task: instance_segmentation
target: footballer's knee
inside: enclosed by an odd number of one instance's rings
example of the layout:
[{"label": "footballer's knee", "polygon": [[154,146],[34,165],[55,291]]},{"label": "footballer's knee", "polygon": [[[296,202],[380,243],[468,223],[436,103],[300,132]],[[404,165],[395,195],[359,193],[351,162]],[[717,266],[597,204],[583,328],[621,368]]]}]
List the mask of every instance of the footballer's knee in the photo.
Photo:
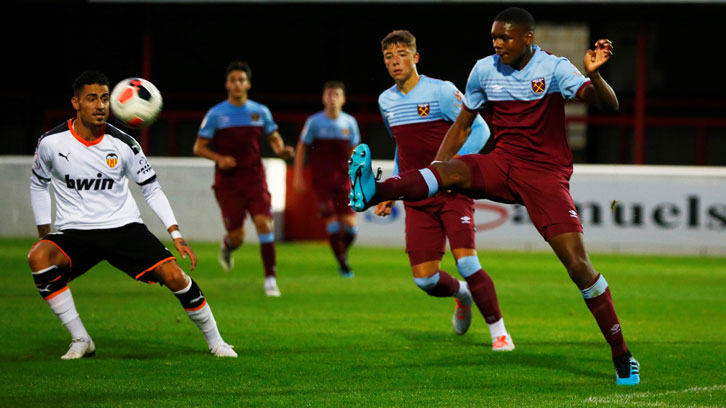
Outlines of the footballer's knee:
[{"label": "footballer's knee", "polygon": [[273,222],[272,217],[265,215],[258,215],[253,217],[253,221],[255,225],[258,234],[267,233],[273,232]]},{"label": "footballer's knee", "polygon": [[54,245],[48,242],[41,241],[32,247],[28,255],[28,260],[31,271],[38,271],[54,265],[63,268],[69,266],[70,262],[66,256]]},{"label": "footballer's knee", "polygon": [[585,257],[573,257],[567,261],[565,265],[568,273],[572,281],[579,287],[583,287],[589,284],[597,277],[597,273],[586,255]]},{"label": "footballer's knee", "polygon": [[157,267],[154,271],[154,274],[157,281],[168,287],[171,291],[176,291],[184,289],[188,283],[188,277],[179,266],[175,260],[170,260]]},{"label": "footballer's knee", "polygon": [[244,229],[245,228],[241,227],[238,229],[227,232],[227,237],[229,241],[228,244],[233,248],[239,247],[243,242],[244,233]]}]

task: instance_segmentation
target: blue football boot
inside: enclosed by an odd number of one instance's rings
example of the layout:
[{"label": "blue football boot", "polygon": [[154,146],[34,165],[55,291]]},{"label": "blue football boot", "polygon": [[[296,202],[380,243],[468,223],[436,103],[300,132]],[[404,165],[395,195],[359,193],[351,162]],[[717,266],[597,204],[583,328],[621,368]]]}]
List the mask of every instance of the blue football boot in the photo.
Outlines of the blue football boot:
[{"label": "blue football boot", "polygon": [[622,356],[613,359],[616,370],[616,381],[617,385],[627,385],[632,386],[640,384],[640,366],[638,360],[637,362],[629,351]]},{"label": "blue football boot", "polygon": [[351,158],[349,162],[349,174],[351,181],[351,189],[349,206],[353,208],[356,212],[362,212],[373,205],[372,200],[376,190],[376,177],[374,176],[371,164],[371,155],[369,147],[365,144],[360,144],[354,150]]}]

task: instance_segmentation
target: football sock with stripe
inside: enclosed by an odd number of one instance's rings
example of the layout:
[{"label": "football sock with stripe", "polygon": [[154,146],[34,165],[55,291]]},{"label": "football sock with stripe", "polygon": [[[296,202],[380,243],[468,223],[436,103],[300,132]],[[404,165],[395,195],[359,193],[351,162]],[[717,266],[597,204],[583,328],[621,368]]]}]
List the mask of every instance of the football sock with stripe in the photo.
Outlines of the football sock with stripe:
[{"label": "football sock with stripe", "polygon": [[258,235],[260,246],[261,257],[263,262],[266,277],[276,277],[276,250],[274,233],[270,233],[264,233]]},{"label": "football sock with stripe", "polygon": [[506,334],[506,329],[504,325],[493,281],[489,275],[485,272],[481,266],[477,256],[473,255],[460,258],[457,261],[457,270],[467,282],[473,299],[482,315],[489,326],[490,332],[492,337],[498,337]]},{"label": "football sock with stripe", "polygon": [[343,237],[346,250],[351,246],[355,239],[357,234],[358,229],[357,226],[355,226],[345,225],[344,229],[344,233]]},{"label": "football sock with stripe", "polygon": [[205,298],[201,290],[193,279],[189,278],[189,282],[185,288],[179,291],[173,292],[175,296],[179,299],[188,316],[198,327],[204,336],[210,349],[217,345],[219,342],[223,341],[210,307]]},{"label": "football sock with stripe", "polygon": [[69,332],[72,339],[82,338],[90,341],[90,336],[84,326],[76,309],[73,297],[70,289],[67,285],[67,277],[64,277],[61,269],[54,265],[39,271],[32,272],[32,274],[40,295],[43,296],[49,306]]},{"label": "football sock with stripe", "polygon": [[417,170],[410,170],[403,172],[396,176],[387,179],[377,184],[376,189],[376,200],[380,201],[397,200],[416,201],[435,195],[441,185],[441,180],[437,170],[432,165],[423,169]]},{"label": "football sock with stripe", "polygon": [[345,238],[343,234],[340,230],[340,224],[336,221],[332,221],[325,226],[328,234],[328,238],[331,248],[340,268],[345,271],[351,271],[347,260],[347,248],[345,242]]},{"label": "football sock with stripe", "polygon": [[585,288],[580,288],[584,301],[596,320],[601,331],[611,348],[613,358],[624,354],[628,351],[615,310],[608,284],[603,276],[599,274],[598,277]]},{"label": "football sock with stripe", "polygon": [[440,270],[430,277],[422,278],[414,278],[416,285],[431,296],[438,297],[449,297],[456,296],[460,288],[459,281],[444,271]]}]

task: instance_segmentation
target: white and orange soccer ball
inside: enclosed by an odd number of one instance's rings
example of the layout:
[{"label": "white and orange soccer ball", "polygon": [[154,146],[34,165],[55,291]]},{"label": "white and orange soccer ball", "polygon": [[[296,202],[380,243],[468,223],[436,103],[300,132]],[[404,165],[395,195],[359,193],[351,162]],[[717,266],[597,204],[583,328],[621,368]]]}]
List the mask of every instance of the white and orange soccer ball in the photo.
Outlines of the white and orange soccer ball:
[{"label": "white and orange soccer ball", "polygon": [[141,78],[128,78],[119,82],[113,89],[110,96],[110,103],[111,111],[116,118],[124,125],[134,129],[141,129],[149,126],[155,122],[162,109],[163,103],[161,94],[157,88],[149,81]]}]

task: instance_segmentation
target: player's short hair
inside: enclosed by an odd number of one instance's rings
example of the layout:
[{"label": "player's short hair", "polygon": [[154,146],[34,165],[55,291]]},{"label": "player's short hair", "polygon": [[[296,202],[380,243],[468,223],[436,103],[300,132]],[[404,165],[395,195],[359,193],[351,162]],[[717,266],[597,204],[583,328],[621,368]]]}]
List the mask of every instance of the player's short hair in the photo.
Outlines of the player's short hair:
[{"label": "player's short hair", "polygon": [[516,7],[512,7],[502,11],[495,17],[494,21],[510,23],[517,26],[524,27],[529,31],[534,32],[535,28],[535,22],[533,17],[529,12],[522,8]]},{"label": "player's short hair", "polygon": [[241,61],[234,61],[227,66],[225,72],[225,78],[229,76],[232,71],[244,71],[247,76],[247,80],[251,80],[251,68],[248,63]]},{"label": "player's short hair", "polygon": [[345,94],[345,86],[343,82],[341,81],[335,80],[331,80],[326,82],[325,81],[323,88],[323,92],[324,92],[328,89],[341,89],[344,94]]},{"label": "player's short hair", "polygon": [[383,52],[389,47],[397,44],[401,44],[411,48],[414,53],[415,53],[417,49],[415,36],[406,30],[395,30],[385,36],[381,43],[381,48]]},{"label": "player's short hair", "polygon": [[79,97],[85,85],[90,85],[94,84],[103,85],[109,86],[109,79],[105,74],[98,71],[88,70],[83,72],[73,81],[72,86],[74,96]]}]

